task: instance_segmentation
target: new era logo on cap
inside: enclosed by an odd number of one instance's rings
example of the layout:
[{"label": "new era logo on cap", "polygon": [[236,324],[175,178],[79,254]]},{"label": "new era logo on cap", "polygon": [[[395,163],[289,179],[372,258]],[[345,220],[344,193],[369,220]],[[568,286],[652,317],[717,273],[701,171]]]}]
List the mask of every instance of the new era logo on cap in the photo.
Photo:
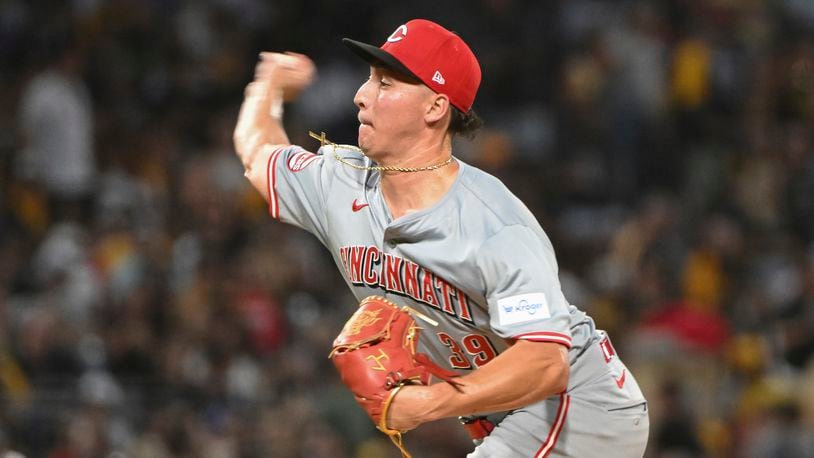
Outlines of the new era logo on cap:
[{"label": "new era logo on cap", "polygon": [[465,113],[471,110],[481,79],[481,70],[478,62],[471,50],[459,36],[435,23],[424,19],[415,19],[397,27],[380,47],[348,39],[343,40],[348,47],[373,65],[385,65],[397,71],[416,77],[436,93],[447,95],[452,105]]},{"label": "new era logo on cap", "polygon": [[397,42],[403,39],[407,34],[407,29],[406,25],[400,25],[387,39],[388,42]]}]

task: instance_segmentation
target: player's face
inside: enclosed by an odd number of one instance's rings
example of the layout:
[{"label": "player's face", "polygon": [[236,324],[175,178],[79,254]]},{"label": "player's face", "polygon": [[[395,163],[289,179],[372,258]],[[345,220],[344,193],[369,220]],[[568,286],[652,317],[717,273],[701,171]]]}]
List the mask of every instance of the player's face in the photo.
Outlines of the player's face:
[{"label": "player's face", "polygon": [[415,138],[425,127],[424,119],[428,105],[431,101],[434,94],[429,88],[419,82],[410,80],[391,70],[379,67],[371,67],[370,76],[357,91],[354,102],[359,109],[359,121],[358,144],[365,154],[381,163],[384,162],[391,163],[399,161],[399,155],[407,153],[411,145],[415,144]]}]

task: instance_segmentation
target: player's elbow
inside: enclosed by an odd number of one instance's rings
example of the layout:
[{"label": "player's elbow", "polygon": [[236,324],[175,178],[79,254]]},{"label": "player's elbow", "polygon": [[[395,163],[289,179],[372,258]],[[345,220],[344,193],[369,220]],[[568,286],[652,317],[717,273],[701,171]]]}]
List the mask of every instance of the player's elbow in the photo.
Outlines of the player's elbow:
[{"label": "player's elbow", "polygon": [[550,378],[551,382],[550,387],[552,391],[552,394],[561,393],[567,391],[570,373],[570,368],[567,358],[566,360],[554,362],[549,369]]},{"label": "player's elbow", "polygon": [[535,384],[536,388],[529,392],[529,402],[537,402],[547,398],[567,391],[570,373],[570,369],[567,357],[565,358],[551,358],[547,360],[537,373],[540,378],[545,381],[543,383]]},{"label": "player's elbow", "polygon": [[536,402],[553,395],[561,393],[567,390],[569,381],[570,371],[568,353],[568,349],[561,344],[550,342],[519,341],[514,348],[523,349],[530,352],[532,359],[525,360],[525,367],[529,369],[528,375],[533,387],[528,393],[531,402]]},{"label": "player's elbow", "polygon": [[242,147],[241,138],[236,128],[234,134],[233,132],[232,140],[235,152],[240,157],[242,154]]},{"label": "player's elbow", "polygon": [[232,138],[235,151],[238,157],[242,160],[249,156],[251,145],[249,145],[249,141],[248,136],[245,132],[241,132],[240,129],[235,129],[235,131]]},{"label": "player's elbow", "polygon": [[254,168],[254,162],[258,160],[258,153],[262,146],[259,137],[256,135],[252,135],[236,131],[233,136],[233,140],[235,151],[247,172],[253,168]]},{"label": "player's elbow", "polygon": [[544,379],[547,382],[540,386],[540,393],[538,393],[540,398],[545,398],[554,394],[558,394],[567,390],[569,381],[570,371],[569,361],[566,348],[558,344],[549,344],[554,346],[556,350],[546,358],[544,369]]}]

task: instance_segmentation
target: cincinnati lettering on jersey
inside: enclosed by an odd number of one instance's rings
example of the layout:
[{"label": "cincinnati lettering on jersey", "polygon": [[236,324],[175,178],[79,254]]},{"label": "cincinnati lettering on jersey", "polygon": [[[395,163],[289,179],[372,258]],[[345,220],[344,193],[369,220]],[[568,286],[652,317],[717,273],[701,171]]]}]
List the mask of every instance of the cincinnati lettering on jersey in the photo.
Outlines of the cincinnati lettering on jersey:
[{"label": "cincinnati lettering on jersey", "polygon": [[384,253],[374,246],[345,246],[340,248],[340,259],[347,275],[351,282],[356,285],[379,286],[389,292],[409,297],[419,302],[435,308],[469,323],[473,323],[469,299],[464,292],[432,272],[409,260],[388,253]]}]

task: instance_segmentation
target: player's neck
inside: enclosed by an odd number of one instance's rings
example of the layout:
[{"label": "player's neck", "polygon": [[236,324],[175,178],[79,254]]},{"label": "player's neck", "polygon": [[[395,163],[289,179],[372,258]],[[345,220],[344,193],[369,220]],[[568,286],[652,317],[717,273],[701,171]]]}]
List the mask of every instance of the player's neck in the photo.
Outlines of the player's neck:
[{"label": "player's neck", "polygon": [[[414,172],[382,172],[380,185],[386,203],[394,219],[398,218],[407,214],[428,208],[440,201],[453,185],[459,170],[459,163],[454,160],[448,164],[433,170],[429,170]],[[447,160],[451,154],[451,147],[443,148],[441,153],[426,155],[428,160],[416,164],[422,166],[440,164]]]}]

